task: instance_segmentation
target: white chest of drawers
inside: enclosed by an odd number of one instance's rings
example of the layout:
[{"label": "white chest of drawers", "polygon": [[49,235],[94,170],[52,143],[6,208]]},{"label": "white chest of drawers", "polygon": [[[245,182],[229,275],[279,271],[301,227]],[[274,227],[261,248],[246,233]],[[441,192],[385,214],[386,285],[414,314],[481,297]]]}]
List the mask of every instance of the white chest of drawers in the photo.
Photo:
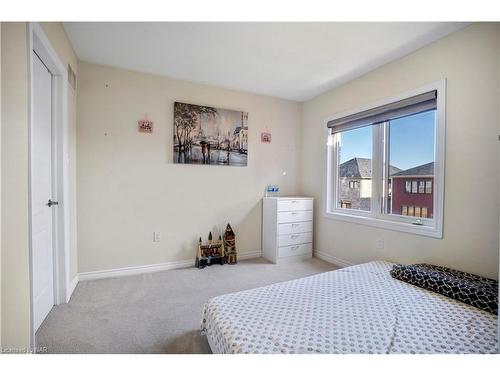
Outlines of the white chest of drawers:
[{"label": "white chest of drawers", "polygon": [[312,257],[313,212],[313,198],[303,197],[267,197],[263,199],[263,239],[262,237],[263,257],[276,264],[281,260],[286,260]]}]

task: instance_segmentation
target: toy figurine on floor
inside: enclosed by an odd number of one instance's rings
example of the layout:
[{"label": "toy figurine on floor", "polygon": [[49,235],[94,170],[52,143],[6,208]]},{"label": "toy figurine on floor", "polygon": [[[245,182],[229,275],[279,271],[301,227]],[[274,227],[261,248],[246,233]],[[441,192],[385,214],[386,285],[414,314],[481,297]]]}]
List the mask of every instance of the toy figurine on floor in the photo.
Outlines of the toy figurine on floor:
[{"label": "toy figurine on floor", "polygon": [[225,260],[225,256],[224,245],[222,240],[220,236],[218,241],[213,241],[212,233],[210,231],[208,238],[208,245],[203,245],[201,237],[200,237],[198,246],[196,259],[195,263],[195,267],[202,269],[212,264],[218,264],[223,265]]},{"label": "toy figurine on floor", "polygon": [[225,254],[225,262],[228,264],[236,264],[237,262],[237,256],[235,240],[235,234],[231,227],[229,223],[228,222],[224,235],[224,240],[223,242]]}]

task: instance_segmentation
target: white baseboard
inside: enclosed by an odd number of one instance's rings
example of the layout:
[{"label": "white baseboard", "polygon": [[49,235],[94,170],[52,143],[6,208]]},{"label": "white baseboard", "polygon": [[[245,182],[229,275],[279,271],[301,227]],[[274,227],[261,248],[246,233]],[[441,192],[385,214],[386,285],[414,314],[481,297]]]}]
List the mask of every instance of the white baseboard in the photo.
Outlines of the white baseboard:
[{"label": "white baseboard", "polygon": [[262,251],[255,251],[251,252],[248,252],[240,254],[237,255],[238,260],[252,259],[262,257]]},{"label": "white baseboard", "polygon": [[[128,267],[98,271],[87,272],[79,273],[79,280],[81,281],[111,278],[135,275],[183,268],[194,267],[194,259],[190,260],[176,261],[149,265]],[[262,256],[262,251],[256,251],[254,252],[249,252],[238,254],[238,260],[257,258]]]},{"label": "white baseboard", "polygon": [[350,262],[333,256],[327,253],[321,251],[315,250],[314,252],[314,256],[327,262],[331,263],[340,267],[348,267],[354,265],[354,264]]},{"label": "white baseboard", "polygon": [[79,273],[79,277],[80,281],[92,280],[128,276],[156,272],[174,269],[185,268],[192,266],[194,266],[194,260],[186,260],[184,261],[179,261],[169,262],[157,264],[138,266],[120,268],[97,271],[85,272]]},{"label": "white baseboard", "polygon": [[66,302],[69,302],[74,291],[79,281],[79,275],[77,274],[73,279],[70,284],[67,291]]}]

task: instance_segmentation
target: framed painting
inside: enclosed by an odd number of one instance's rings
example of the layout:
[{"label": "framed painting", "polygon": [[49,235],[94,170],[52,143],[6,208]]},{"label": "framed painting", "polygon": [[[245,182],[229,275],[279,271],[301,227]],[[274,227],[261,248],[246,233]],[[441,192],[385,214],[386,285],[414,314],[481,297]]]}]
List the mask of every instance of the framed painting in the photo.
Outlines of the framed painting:
[{"label": "framed painting", "polygon": [[185,164],[199,164],[229,166],[247,166],[248,148],[248,113],[244,112],[191,104],[174,102],[174,163]]}]

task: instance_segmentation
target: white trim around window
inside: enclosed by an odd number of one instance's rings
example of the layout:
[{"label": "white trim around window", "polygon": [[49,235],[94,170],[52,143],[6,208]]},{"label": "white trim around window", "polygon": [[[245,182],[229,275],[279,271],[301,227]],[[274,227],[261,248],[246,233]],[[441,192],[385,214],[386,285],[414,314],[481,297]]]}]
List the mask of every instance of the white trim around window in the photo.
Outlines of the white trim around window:
[{"label": "white trim around window", "polygon": [[[446,81],[443,79],[415,90],[408,92],[326,118],[324,124],[326,136],[325,169],[323,195],[323,217],[381,228],[437,238],[443,238],[444,184],[445,144],[445,125]],[[372,188],[371,211],[365,211],[335,207],[338,190],[337,162],[339,151],[335,136],[327,126],[330,121],[349,116],[417,96],[434,90],[437,92],[436,107],[434,175],[433,188],[433,219],[419,218],[384,214],[383,209],[385,192],[384,163],[388,145],[383,143],[385,128],[383,124],[372,125],[373,133],[372,182]]]}]

